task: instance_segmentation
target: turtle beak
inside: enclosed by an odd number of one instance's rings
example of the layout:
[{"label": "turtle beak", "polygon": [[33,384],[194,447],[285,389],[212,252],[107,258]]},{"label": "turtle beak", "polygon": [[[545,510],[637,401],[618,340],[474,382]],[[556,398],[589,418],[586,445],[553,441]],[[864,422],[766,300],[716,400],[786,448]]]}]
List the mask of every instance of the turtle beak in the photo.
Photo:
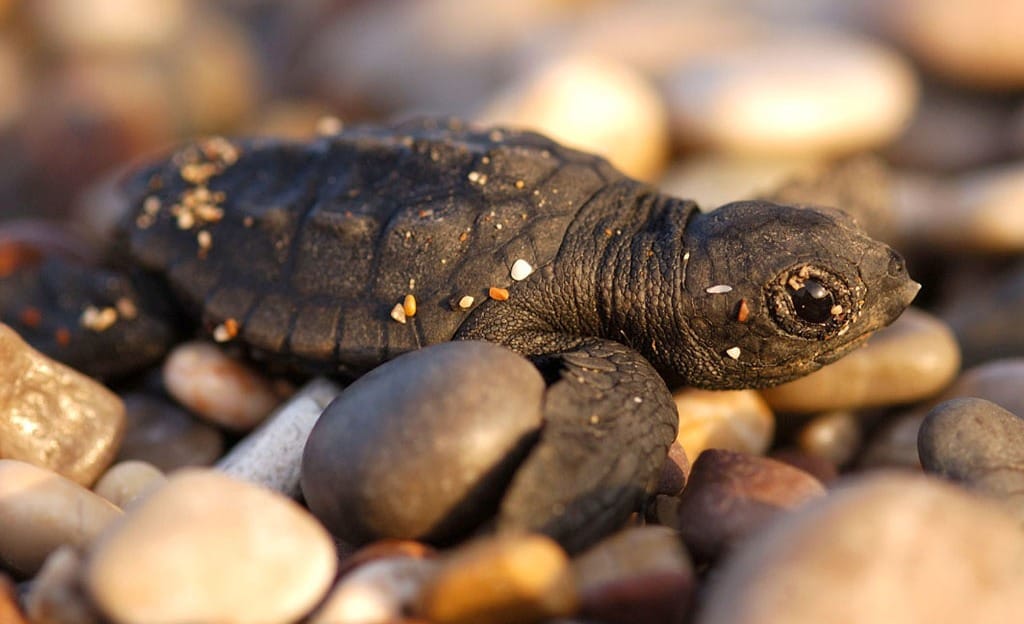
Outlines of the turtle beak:
[{"label": "turtle beak", "polygon": [[896,319],[913,301],[921,288],[921,284],[913,280],[908,274],[905,262],[899,254],[890,250],[890,260],[887,273],[884,279],[884,297],[888,304],[885,311],[890,322]]}]

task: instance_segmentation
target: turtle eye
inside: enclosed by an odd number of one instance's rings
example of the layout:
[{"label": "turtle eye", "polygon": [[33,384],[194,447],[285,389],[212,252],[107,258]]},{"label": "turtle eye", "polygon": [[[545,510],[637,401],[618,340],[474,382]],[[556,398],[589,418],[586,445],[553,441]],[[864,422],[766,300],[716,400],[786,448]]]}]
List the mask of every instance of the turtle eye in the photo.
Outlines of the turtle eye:
[{"label": "turtle eye", "polygon": [[802,283],[789,285],[787,289],[797,316],[808,323],[821,324],[830,320],[835,302],[834,296],[829,289],[815,279],[806,279]]}]

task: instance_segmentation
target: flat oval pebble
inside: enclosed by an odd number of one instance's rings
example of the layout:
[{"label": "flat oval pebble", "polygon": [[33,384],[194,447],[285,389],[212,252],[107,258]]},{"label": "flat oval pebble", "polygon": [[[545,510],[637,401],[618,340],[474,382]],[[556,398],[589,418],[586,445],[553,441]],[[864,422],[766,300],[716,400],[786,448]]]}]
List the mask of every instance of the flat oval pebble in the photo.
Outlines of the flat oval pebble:
[{"label": "flat oval pebble", "polygon": [[960,357],[958,344],[950,328],[937,317],[915,308],[909,308],[891,325],[881,330],[869,339],[865,346],[803,378],[761,392],[774,410],[798,413],[809,413],[908,403],[935,395],[951,382],[959,369]]},{"label": "flat oval pebble", "polygon": [[323,604],[309,620],[309,624],[391,624],[409,612],[429,578],[437,572],[438,562],[429,559],[401,556],[373,560],[363,564],[342,577]]},{"label": "flat oval pebble", "polygon": [[541,426],[541,403],[545,385],[539,373],[527,359],[490,342],[447,342],[398,357],[357,380],[326,408],[310,435],[303,457],[301,487],[309,508],[339,538],[354,545],[388,537],[432,540],[451,539],[479,523],[493,510],[505,486]]},{"label": "flat oval pebble", "polygon": [[[33,579],[24,598],[25,609],[33,624],[100,624],[101,617],[85,595],[81,577],[83,566],[82,556],[74,547],[66,545],[57,549],[48,556],[42,568]],[[0,622],[8,624],[8,620],[0,616]]]},{"label": "flat oval pebble", "polygon": [[680,500],[676,527],[694,557],[703,560],[714,559],[734,548],[740,541],[756,533],[782,512],[791,510],[826,493],[822,484],[809,474],[790,465],[764,457],[712,448],[702,454],[694,463],[689,480]]},{"label": "flat oval pebble", "polygon": [[782,33],[730,46],[710,47],[704,56],[690,59],[666,79],[670,111],[678,138],[685,143],[707,145],[722,151],[747,154],[839,154],[877,147],[894,138],[908,121],[916,103],[917,91],[914,74],[909,64],[896,53],[875,42],[839,32],[811,31]]},{"label": "flat oval pebble", "polygon": [[659,188],[666,193],[695,200],[703,209],[711,209],[730,202],[751,198],[773,190],[796,175],[813,173],[820,165],[816,159],[804,156],[780,157],[746,157],[729,154],[710,153],[696,155],[675,164],[665,173],[659,182]]},{"label": "flat oval pebble", "polygon": [[942,394],[940,398],[947,399],[962,397],[975,397],[990,401],[1015,414],[1024,414],[1024,357],[991,360],[965,370]]},{"label": "flat oval pebble", "polygon": [[571,615],[577,611],[578,601],[568,556],[557,543],[546,536],[527,534],[481,538],[468,543],[451,552],[423,590],[417,613],[435,624],[466,624],[531,622],[553,617]]},{"label": "flat oval pebble", "polygon": [[185,466],[203,466],[212,464],[224,453],[224,435],[219,429],[194,417],[178,406],[163,398],[139,393],[130,393],[122,396],[126,410],[126,430],[117,457],[117,461],[136,460],[145,461],[166,472]]},{"label": "flat oval pebble", "polygon": [[130,460],[112,465],[97,482],[93,489],[94,492],[122,509],[136,498],[147,491],[164,483],[166,479],[162,471],[152,465],[145,462],[134,460]]},{"label": "flat oval pebble", "polygon": [[717,391],[683,388],[673,395],[679,414],[679,427],[676,441],[684,448],[688,458],[697,458],[705,449],[714,448],[727,449],[756,454],[764,453],[771,443],[775,428],[775,420],[771,409],[758,392],[753,390]]},{"label": "flat oval pebble", "polygon": [[669,150],[669,135],[667,113],[660,95],[652,83],[630,66],[608,58],[571,55],[553,60],[514,81],[496,96],[477,117],[483,123],[521,127],[537,131],[569,146],[604,156],[627,175],[644,180],[655,180],[664,168]]},{"label": "flat oval pebble", "polygon": [[163,365],[163,381],[168,392],[180,403],[194,413],[217,425],[236,431],[248,431],[263,421],[280,402],[271,385],[270,381],[244,363],[231,358],[215,345],[200,340],[177,345],[169,355]]},{"label": "flat oval pebble", "polygon": [[572,564],[581,605],[581,615],[599,622],[629,624],[673,624],[683,622],[688,614],[696,585],[696,577],[692,563],[676,532],[668,527],[656,526],[645,526],[625,529],[603,540],[574,559]]},{"label": "flat oval pebble", "polygon": [[905,624],[932,624],[936,622],[1017,622],[1024,604],[1024,532],[998,506],[933,478],[884,472],[857,478],[803,510],[781,519],[742,548],[716,573],[697,624],[818,624],[840,620],[847,622],[899,622]]},{"label": "flat oval pebble", "polygon": [[1001,502],[1024,524],[1024,419],[987,400],[972,397],[947,400],[930,410],[923,422],[918,437],[918,448],[921,464],[926,471],[966,485]]},{"label": "flat oval pebble", "polygon": [[333,541],[320,524],[302,508],[288,498],[207,469],[190,468],[177,472],[161,487],[150,493],[94,544],[86,563],[85,582],[90,596],[108,618],[119,624],[142,622],[152,624],[190,622],[257,623],[290,623],[307,613],[325,596],[338,566]]},{"label": "flat oval pebble", "polygon": [[847,463],[859,452],[863,439],[862,424],[856,413],[845,410],[824,413],[813,418],[801,427],[797,435],[797,443],[800,449],[809,455],[822,458],[839,467]]},{"label": "flat oval pebble", "polygon": [[125,426],[124,406],[120,399],[106,388],[88,377],[43,355],[29,346],[9,327],[0,323],[0,457],[22,460],[53,470],[82,485],[90,485],[112,463]]},{"label": "flat oval pebble", "polygon": [[166,44],[185,27],[185,19],[188,14],[188,2],[184,0],[155,0],[143,3],[113,4],[108,0],[40,0],[31,4],[29,14],[34,27],[40,30],[47,43],[69,51],[83,53],[100,51],[128,53],[139,53],[161,44]]},{"label": "flat oval pebble", "polygon": [[85,547],[106,527],[121,515],[120,510],[108,501],[70,480],[53,472],[21,461],[0,459],[0,516],[3,528],[0,532],[0,561],[4,566],[21,574],[32,575],[40,568],[48,555],[62,545]]}]

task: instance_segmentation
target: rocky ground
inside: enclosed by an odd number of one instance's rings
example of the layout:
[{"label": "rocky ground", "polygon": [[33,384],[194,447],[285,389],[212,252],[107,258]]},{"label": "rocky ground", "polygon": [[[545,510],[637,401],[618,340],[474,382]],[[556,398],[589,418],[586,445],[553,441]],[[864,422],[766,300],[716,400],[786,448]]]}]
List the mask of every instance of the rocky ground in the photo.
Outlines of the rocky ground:
[{"label": "rocky ground", "polygon": [[[199,134],[313,136],[352,122],[430,112],[533,127],[573,146],[602,153],[627,173],[709,208],[748,196],[841,206],[907,256],[911,274],[924,285],[915,306],[853,354],[803,379],[767,391],[676,391],[680,427],[655,498],[617,534],[572,557],[541,535],[380,539],[384,536],[419,536],[466,497],[463,470],[501,466],[541,416],[519,407],[544,390],[541,377],[522,360],[438,355],[445,382],[418,386],[407,381],[423,369],[401,362],[327,410],[315,434],[343,452],[306,460],[332,469],[303,469],[301,453],[314,424],[342,387],[325,378],[302,383],[267,377],[258,365],[233,359],[212,341],[186,341],[150,373],[130,380],[91,379],[41,354],[0,325],[0,623],[692,622],[696,624],[850,622],[1017,622],[1024,612],[1024,327],[1019,321],[1024,279],[1024,2],[883,0],[860,3],[732,0],[726,2],[426,0],[273,3],[256,0],[0,0],[0,280],[52,253],[96,262],[123,207],[115,186],[127,164]],[[313,490],[337,487],[316,475],[338,470],[360,471],[352,509],[305,504]],[[81,322],[99,330],[131,309],[83,310]],[[485,521],[487,495],[463,512],[467,527]],[[347,439],[344,422],[366,419],[369,438]]]}]

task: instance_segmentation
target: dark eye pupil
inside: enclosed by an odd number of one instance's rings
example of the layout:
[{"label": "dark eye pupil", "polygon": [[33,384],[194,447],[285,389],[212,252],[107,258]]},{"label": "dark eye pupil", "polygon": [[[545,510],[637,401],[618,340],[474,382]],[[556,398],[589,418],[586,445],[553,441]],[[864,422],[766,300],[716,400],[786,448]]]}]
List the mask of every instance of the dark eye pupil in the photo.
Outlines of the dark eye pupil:
[{"label": "dark eye pupil", "polygon": [[829,320],[834,303],[832,294],[820,283],[812,279],[807,279],[801,287],[791,292],[791,298],[797,315],[806,322],[815,323],[823,323]]}]

